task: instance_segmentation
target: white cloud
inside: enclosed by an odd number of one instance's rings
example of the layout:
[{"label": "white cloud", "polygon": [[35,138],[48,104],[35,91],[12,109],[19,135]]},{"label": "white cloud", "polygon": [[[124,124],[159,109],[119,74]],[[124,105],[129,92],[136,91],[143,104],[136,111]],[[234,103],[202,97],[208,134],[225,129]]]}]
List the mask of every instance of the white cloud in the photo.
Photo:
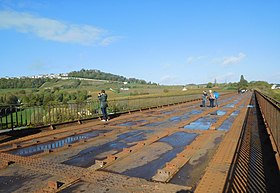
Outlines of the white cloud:
[{"label": "white cloud", "polygon": [[102,40],[100,44],[103,46],[107,46],[116,41],[122,38],[120,37],[114,36],[116,37],[107,37]]},{"label": "white cloud", "polygon": [[187,64],[192,64],[199,61],[204,59],[208,57],[206,56],[195,56],[197,57],[193,56],[191,56],[187,58]]},{"label": "white cloud", "polygon": [[83,25],[71,24],[52,19],[47,18],[39,17],[26,13],[21,13],[13,11],[0,11],[0,29],[14,29],[17,31],[24,33],[31,33],[43,39],[61,42],[68,42],[81,44],[86,45],[107,45],[113,42],[117,38],[111,37],[106,35],[107,31],[106,30],[89,25]]},{"label": "white cloud", "polygon": [[241,54],[240,52],[237,56],[233,56],[225,57],[222,62],[223,65],[227,65],[236,64],[243,60],[246,56],[245,54],[241,52]]}]

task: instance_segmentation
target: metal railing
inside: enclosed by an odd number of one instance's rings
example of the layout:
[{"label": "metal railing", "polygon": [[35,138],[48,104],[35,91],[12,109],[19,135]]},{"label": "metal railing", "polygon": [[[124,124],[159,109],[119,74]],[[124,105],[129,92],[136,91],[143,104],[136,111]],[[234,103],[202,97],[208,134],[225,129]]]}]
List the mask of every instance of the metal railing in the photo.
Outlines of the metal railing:
[{"label": "metal railing", "polygon": [[[0,129],[12,129],[20,127],[35,127],[44,126],[68,122],[99,117],[101,112],[100,111],[99,100],[94,100],[94,101],[78,103],[73,103],[50,105],[40,106],[16,105],[12,105],[0,106]],[[200,95],[180,95],[176,96],[152,97],[127,99],[115,100],[111,100],[107,102],[109,103],[108,112],[110,114],[114,114],[156,107],[180,103],[200,98]]]},{"label": "metal railing", "polygon": [[271,134],[272,145],[273,145],[279,156],[280,150],[280,103],[274,99],[258,91],[255,91],[256,97],[262,114],[267,127],[269,129],[269,133]]}]

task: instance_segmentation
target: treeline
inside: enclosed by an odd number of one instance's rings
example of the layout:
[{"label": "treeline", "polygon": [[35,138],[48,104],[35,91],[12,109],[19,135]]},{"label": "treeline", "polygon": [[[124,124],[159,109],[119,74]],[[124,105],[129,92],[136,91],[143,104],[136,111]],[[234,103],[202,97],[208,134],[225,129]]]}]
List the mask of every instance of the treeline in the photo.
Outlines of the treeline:
[{"label": "treeline", "polygon": [[122,82],[134,83],[143,84],[151,84],[150,82],[148,83],[144,80],[142,80],[134,78],[127,78],[122,76],[116,75],[109,73],[102,72],[99,70],[87,70],[83,69],[79,71],[75,71],[68,73],[69,78],[70,77],[74,77],[85,78],[101,80],[115,81]]},{"label": "treeline", "polygon": [[23,90],[13,94],[10,93],[4,94],[0,97],[0,104],[3,105],[9,105],[13,104],[14,105],[18,104],[33,105],[45,105],[58,104],[72,102],[82,102],[87,100],[90,96],[89,96],[87,91],[85,90],[79,90],[75,92],[71,92],[63,91],[58,88],[56,88],[53,90],[47,89],[41,92],[35,92],[27,93]]},{"label": "treeline", "polygon": [[56,81],[48,78],[29,78],[25,77],[27,78],[11,78],[5,79],[7,78],[1,78],[0,81],[0,89],[4,89],[21,88],[38,88],[42,86],[45,82],[54,81]]}]

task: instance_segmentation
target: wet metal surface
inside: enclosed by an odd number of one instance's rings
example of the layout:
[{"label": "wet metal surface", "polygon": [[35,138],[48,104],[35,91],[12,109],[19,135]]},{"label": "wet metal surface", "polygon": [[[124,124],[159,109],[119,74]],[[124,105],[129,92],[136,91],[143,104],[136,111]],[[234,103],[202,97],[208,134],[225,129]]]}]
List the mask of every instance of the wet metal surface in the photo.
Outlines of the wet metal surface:
[{"label": "wet metal surface", "polygon": [[207,157],[207,154],[205,154],[205,155],[197,160],[191,164],[185,164],[179,171],[170,181],[170,183],[187,186],[194,186],[194,184],[197,179],[195,180],[193,179],[194,173],[200,172],[195,169],[198,169],[198,164],[199,164],[201,168],[201,165],[206,161]]},{"label": "wet metal surface", "polygon": [[212,113],[209,114],[213,115],[217,115],[220,116],[225,115],[227,111],[222,110],[218,110]]},{"label": "wet metal surface", "polygon": [[105,159],[108,155],[115,154],[126,148],[130,147],[134,145],[138,142],[146,139],[148,133],[152,133],[154,131],[146,130],[139,130],[135,131],[127,132],[126,133],[118,135],[116,140],[97,146],[94,146],[86,149],[80,152],[69,160],[65,161],[64,164],[77,166],[86,168],[89,167],[94,164],[96,159],[101,160]]},{"label": "wet metal surface", "polygon": [[10,152],[11,153],[17,155],[26,156],[30,156],[35,154],[40,153],[46,150],[50,150],[62,147],[66,144],[72,144],[82,139],[86,139],[93,138],[97,136],[101,133],[105,133],[111,131],[109,130],[95,130],[93,131],[81,134],[73,135],[62,139],[51,141],[49,141],[49,142],[31,146],[29,147],[17,149]]},{"label": "wet metal surface", "polygon": [[161,121],[159,122],[153,122],[145,125],[143,126],[149,127],[153,127],[165,124],[166,122]]},{"label": "wet metal surface", "polygon": [[[105,124],[96,121],[89,124],[93,129],[100,128],[93,132],[83,123],[55,133],[58,129],[54,131],[49,131],[48,135],[17,141],[8,146],[4,143],[0,150],[12,147],[10,152],[17,155],[6,155],[0,154],[2,160],[11,160],[16,163],[7,169],[20,167],[26,169],[51,175],[56,178],[73,180],[80,179],[67,188],[63,192],[90,192],[95,191],[100,192],[179,192],[186,189],[159,191],[158,186],[163,184],[169,186],[180,186],[184,187],[191,186],[193,191],[203,177],[208,166],[221,142],[227,134],[235,132],[236,119],[243,116],[244,109],[251,108],[241,95],[233,97],[226,97],[219,100],[219,107],[212,108],[199,106],[201,102],[181,104],[177,106],[170,106],[147,109],[134,113],[113,118]],[[11,192],[21,190],[28,181],[18,178],[19,182]],[[5,183],[9,186],[10,177],[0,174],[0,190]],[[35,154],[54,148],[60,148],[59,151],[49,152],[29,157],[21,157]],[[144,191],[143,187],[146,182],[150,183],[151,187],[157,187],[148,191]],[[29,175],[30,184],[36,179]],[[128,186],[133,186],[132,191],[128,191]],[[7,161],[1,164],[6,168]],[[167,183],[155,184],[155,181]],[[93,138],[93,140],[86,140],[78,144],[88,138]],[[44,180],[45,185],[50,180]],[[135,182],[129,185],[128,181]],[[107,132],[111,132],[105,135],[101,134]],[[220,155],[221,160],[225,155]],[[71,146],[66,145],[76,143]]]},{"label": "wet metal surface", "polygon": [[216,122],[218,118],[214,117],[206,116],[208,117],[204,117],[197,120],[193,122],[188,125],[184,126],[185,129],[200,130],[208,130],[212,124]]},{"label": "wet metal surface", "polygon": [[131,121],[119,124],[117,125],[120,126],[134,126],[141,123],[148,122],[145,120],[139,120],[137,121]]},{"label": "wet metal surface", "polygon": [[39,174],[34,174],[36,173],[31,174],[26,172],[24,175],[23,172],[16,172],[11,175],[7,176],[2,174],[0,177],[0,193],[17,192],[24,192],[22,193],[29,192],[35,192],[31,190],[34,185],[32,185],[32,181],[35,180],[42,181],[50,177],[49,175],[43,174],[45,175]]},{"label": "wet metal surface", "polygon": [[2,146],[1,145],[0,150],[7,149],[12,147],[12,145],[4,145],[6,146]]},{"label": "wet metal surface", "polygon": [[234,120],[235,120],[235,117],[233,116],[228,116],[230,117],[223,122],[223,124],[216,130],[229,130],[230,129],[232,125]]},{"label": "wet metal surface", "polygon": [[[127,168],[122,172],[121,173],[128,176],[137,177],[143,178],[149,180],[156,174],[157,170],[163,168],[165,164],[174,158],[179,153],[184,150],[186,146],[192,142],[198,134],[181,132],[177,132],[161,139],[150,147],[149,148],[149,152],[143,153],[144,154],[139,153],[136,157],[141,159],[137,161],[135,160],[130,160],[130,163],[127,163]],[[158,152],[157,148],[166,147],[164,151]],[[109,167],[109,170],[112,169],[115,167]],[[118,172],[117,170],[113,170],[114,172]]]},{"label": "wet metal surface", "polygon": [[226,105],[223,107],[228,108],[234,108],[235,106],[239,101],[240,100],[234,100],[234,102]]},{"label": "wet metal surface", "polygon": [[203,110],[193,110],[190,112],[186,114],[188,115],[197,115],[203,112]]},{"label": "wet metal surface", "polygon": [[185,115],[181,116],[175,116],[168,119],[168,121],[173,122],[179,122],[185,119],[188,119],[190,117],[188,115]]},{"label": "wet metal surface", "polygon": [[240,110],[237,110],[233,112],[230,116],[238,116],[240,112]]}]

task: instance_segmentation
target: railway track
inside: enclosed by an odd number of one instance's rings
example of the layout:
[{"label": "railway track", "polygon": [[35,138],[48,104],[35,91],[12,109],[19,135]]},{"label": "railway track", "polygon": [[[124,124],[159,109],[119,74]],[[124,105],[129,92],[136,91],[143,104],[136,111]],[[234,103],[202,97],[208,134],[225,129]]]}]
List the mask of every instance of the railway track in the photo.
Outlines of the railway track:
[{"label": "railway track", "polygon": [[[260,164],[262,159],[258,145],[262,143],[247,134],[251,127],[250,133],[256,133],[252,124],[259,124],[254,111],[258,111],[250,93],[245,94],[221,97],[219,108],[199,108],[199,101],[194,101],[177,105],[135,112],[117,117],[105,123],[95,121],[82,124],[44,132],[0,144],[0,162],[2,170],[0,170],[0,192],[74,192],[180,192],[236,192],[248,189],[233,189],[240,186],[240,181],[244,187],[251,183],[255,188],[254,180],[259,180],[259,190],[264,191],[277,188],[272,181],[269,185],[265,183],[268,179],[262,171],[269,169]],[[245,171],[244,163],[250,159],[255,161],[249,168],[259,174],[260,178],[252,178],[253,174],[246,172],[247,176],[239,171]],[[259,150],[254,152],[248,145],[247,139],[252,139],[254,148]],[[248,155],[241,159],[238,155]],[[259,159],[253,159],[249,156],[254,156]],[[258,166],[251,167],[254,163]],[[244,166],[240,168],[235,165]]]}]

